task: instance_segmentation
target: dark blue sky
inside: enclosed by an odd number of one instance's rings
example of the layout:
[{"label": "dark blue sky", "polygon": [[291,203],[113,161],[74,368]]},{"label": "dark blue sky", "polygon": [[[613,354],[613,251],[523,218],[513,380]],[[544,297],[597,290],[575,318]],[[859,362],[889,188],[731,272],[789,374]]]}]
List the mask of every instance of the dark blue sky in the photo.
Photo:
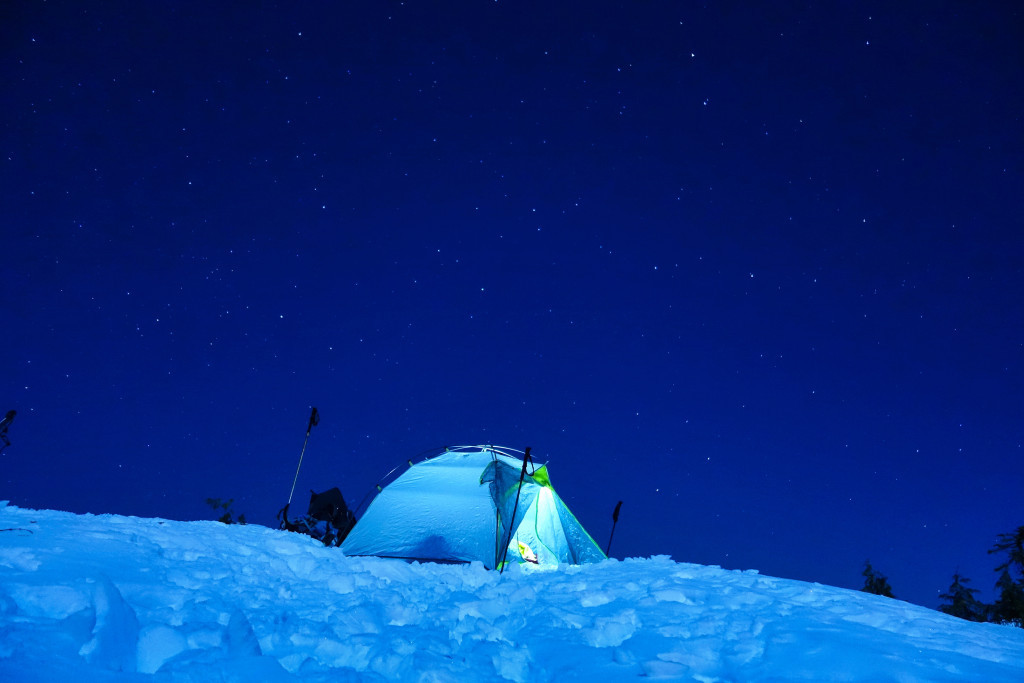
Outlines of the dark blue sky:
[{"label": "dark blue sky", "polygon": [[865,558],[889,577],[897,596],[934,607],[958,567],[990,599],[996,561],[985,553],[997,535],[1024,524],[1024,181],[1024,20],[1006,3],[842,3],[496,2],[135,3],[9,2],[0,11],[2,309],[0,411],[19,411],[2,455],[2,497],[23,506],[189,519],[213,517],[205,497],[233,498],[250,520],[270,525],[287,498],[312,404],[320,409],[295,497],[338,484],[353,505],[394,464],[444,444],[493,443],[532,450],[549,463],[556,488],[603,546],[616,500],[625,500],[613,555],[652,555],[859,588]]}]

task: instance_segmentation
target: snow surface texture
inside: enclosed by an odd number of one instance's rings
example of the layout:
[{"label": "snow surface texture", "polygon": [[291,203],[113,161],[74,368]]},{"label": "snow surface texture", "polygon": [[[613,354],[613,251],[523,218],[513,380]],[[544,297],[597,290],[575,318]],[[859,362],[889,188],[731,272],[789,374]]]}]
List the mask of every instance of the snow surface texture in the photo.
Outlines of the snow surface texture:
[{"label": "snow surface texture", "polygon": [[620,681],[639,677],[689,681],[1024,681],[1024,629],[971,623],[903,602],[820,585],[675,562],[664,556],[545,570],[515,568],[500,575],[479,565],[408,564],[397,560],[348,557],[305,536],[259,527],[24,510],[0,502],[0,675],[0,681],[423,681]]}]

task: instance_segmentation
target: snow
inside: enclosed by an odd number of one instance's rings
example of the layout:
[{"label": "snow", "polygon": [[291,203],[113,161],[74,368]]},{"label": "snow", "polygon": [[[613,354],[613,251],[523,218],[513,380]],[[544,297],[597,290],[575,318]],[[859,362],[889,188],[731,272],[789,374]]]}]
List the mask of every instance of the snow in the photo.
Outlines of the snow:
[{"label": "snow", "polygon": [[664,556],[544,570],[515,567],[500,575],[479,565],[432,565],[365,557],[348,557],[305,536],[262,527],[27,510],[0,504],[0,681],[375,681],[530,681],[658,679],[689,681],[1024,681],[1024,629],[972,623],[899,601],[826,586],[676,562]]}]

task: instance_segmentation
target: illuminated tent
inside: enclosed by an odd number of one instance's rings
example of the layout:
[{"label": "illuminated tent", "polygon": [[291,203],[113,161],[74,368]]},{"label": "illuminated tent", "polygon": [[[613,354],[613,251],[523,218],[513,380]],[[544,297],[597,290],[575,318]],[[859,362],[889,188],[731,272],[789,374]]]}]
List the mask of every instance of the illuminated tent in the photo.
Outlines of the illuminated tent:
[{"label": "illuminated tent", "polygon": [[481,562],[488,568],[499,567],[508,544],[507,562],[535,562],[540,565],[579,564],[603,560],[606,556],[552,488],[546,465],[528,470],[519,487],[523,463],[521,452],[493,446],[450,447],[439,455],[414,464],[379,492],[340,547],[347,555],[367,555],[442,562]]}]

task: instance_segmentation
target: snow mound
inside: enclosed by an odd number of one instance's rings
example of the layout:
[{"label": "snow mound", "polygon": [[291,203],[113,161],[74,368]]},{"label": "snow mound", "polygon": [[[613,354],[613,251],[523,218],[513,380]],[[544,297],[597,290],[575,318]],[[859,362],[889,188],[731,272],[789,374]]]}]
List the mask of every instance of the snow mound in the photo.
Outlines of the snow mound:
[{"label": "snow mound", "polygon": [[831,587],[677,562],[663,556],[547,570],[513,568],[502,575],[478,565],[436,565],[346,556],[307,537],[262,527],[27,510],[0,505],[0,681],[171,681],[495,681],[625,680],[639,677],[688,681],[842,680],[847,681],[1024,681],[1024,629],[971,623],[899,601]]}]

